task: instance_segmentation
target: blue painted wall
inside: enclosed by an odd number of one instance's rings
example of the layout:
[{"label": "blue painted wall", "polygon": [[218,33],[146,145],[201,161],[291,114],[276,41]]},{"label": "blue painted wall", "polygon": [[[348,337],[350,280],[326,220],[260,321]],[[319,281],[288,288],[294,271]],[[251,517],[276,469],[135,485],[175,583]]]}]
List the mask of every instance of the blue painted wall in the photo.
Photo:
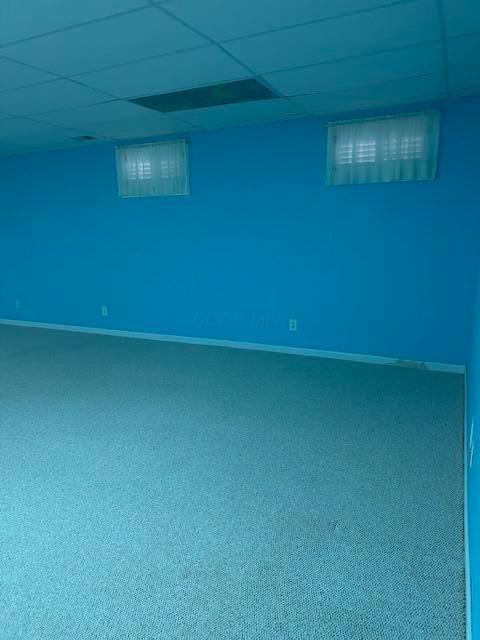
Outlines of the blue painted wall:
[{"label": "blue painted wall", "polygon": [[[463,99],[439,106],[444,111],[438,180],[430,182],[328,188],[324,186],[326,131],[319,119],[298,120],[191,134],[191,197],[119,200],[116,191],[114,147],[107,145],[0,159],[1,226],[0,249],[0,317],[267,343],[457,363],[465,362],[468,354],[480,223],[478,219],[478,143],[472,142],[471,129],[478,122],[479,99]],[[298,318],[298,333],[289,333],[286,318]],[[109,318],[101,318],[100,305],[108,304]]]}]

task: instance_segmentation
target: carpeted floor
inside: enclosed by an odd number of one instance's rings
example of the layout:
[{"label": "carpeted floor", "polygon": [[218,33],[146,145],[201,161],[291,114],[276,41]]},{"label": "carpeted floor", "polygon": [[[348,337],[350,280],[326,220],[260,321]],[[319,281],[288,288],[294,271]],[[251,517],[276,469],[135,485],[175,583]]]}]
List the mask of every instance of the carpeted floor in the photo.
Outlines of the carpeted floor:
[{"label": "carpeted floor", "polygon": [[461,376],[407,369],[229,349],[163,343],[0,326],[0,637],[5,640],[454,640],[464,639],[462,433],[463,384]]}]

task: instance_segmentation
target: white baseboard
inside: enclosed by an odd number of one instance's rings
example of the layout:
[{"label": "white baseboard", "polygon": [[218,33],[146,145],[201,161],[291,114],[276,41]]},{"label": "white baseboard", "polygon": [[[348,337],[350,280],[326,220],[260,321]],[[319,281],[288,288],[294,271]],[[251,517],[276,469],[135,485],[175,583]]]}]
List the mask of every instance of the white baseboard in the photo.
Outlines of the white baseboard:
[{"label": "white baseboard", "polygon": [[461,374],[465,374],[465,365],[433,362],[421,362],[389,357],[331,351],[317,349],[235,341],[152,333],[101,328],[27,321],[14,319],[0,319],[0,324],[25,327],[114,336],[119,337],[171,342],[252,350],[256,350],[296,355],[334,359],[384,365],[392,365],[423,369],[442,372]]}]

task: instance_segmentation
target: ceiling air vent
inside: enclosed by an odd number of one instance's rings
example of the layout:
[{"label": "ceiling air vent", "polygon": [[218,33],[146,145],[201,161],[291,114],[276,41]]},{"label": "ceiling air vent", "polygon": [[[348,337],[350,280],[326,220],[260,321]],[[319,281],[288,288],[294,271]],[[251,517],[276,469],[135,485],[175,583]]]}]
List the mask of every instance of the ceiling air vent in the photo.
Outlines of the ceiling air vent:
[{"label": "ceiling air vent", "polygon": [[255,79],[247,79],[238,81],[206,86],[185,90],[131,99],[130,102],[164,113],[202,108],[214,106],[261,100],[274,99],[279,97],[267,87]]}]

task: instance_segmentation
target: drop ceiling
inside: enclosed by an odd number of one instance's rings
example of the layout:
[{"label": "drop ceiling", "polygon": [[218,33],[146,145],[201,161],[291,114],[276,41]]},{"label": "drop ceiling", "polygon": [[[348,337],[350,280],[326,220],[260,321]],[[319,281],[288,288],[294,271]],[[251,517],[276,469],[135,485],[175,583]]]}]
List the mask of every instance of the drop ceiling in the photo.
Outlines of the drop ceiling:
[{"label": "drop ceiling", "polygon": [[[91,144],[78,141],[79,136],[93,136],[100,140],[122,140],[313,115],[338,114],[356,110],[480,94],[480,2],[476,0],[158,0],[51,0],[46,4],[35,0],[0,4],[0,155]],[[254,78],[273,91],[278,98],[162,113],[128,101],[153,95]]]}]

